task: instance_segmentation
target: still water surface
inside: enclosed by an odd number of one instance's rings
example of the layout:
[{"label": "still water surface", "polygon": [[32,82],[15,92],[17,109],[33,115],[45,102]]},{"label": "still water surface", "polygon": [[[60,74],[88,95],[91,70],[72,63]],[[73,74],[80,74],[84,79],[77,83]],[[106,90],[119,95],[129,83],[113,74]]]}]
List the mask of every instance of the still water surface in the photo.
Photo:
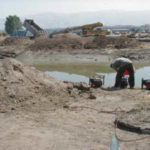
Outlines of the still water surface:
[{"label": "still water surface", "polygon": [[[105,85],[111,86],[114,85],[116,73],[114,70],[110,69],[109,64],[63,64],[59,65],[40,65],[34,66],[40,70],[44,71],[45,73],[50,75],[55,78],[62,81],[80,82],[84,82],[89,83],[89,77],[102,74],[105,75]],[[150,66],[148,66],[138,65],[136,70],[135,77],[135,85],[136,87],[140,87],[141,85],[141,80],[142,78],[146,79],[150,79]]]}]

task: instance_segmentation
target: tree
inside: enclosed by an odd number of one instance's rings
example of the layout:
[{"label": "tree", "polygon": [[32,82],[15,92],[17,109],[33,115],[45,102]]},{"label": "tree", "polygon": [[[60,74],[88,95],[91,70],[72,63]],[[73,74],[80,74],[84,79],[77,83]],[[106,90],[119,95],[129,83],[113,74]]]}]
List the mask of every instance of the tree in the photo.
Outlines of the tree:
[{"label": "tree", "polygon": [[20,18],[15,15],[13,16],[9,16],[6,18],[5,25],[5,31],[9,34],[11,34],[18,30],[22,28],[22,24],[20,20]]}]

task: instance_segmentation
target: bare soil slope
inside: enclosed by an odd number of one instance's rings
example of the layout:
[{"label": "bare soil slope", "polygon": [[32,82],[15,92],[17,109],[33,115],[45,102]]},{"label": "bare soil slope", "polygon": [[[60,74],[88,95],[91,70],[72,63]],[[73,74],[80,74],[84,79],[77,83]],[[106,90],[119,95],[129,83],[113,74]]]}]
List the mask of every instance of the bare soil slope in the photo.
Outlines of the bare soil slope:
[{"label": "bare soil slope", "polygon": [[1,40],[0,46],[9,46],[13,45],[14,47],[14,45],[19,46],[20,45],[21,46],[25,45],[29,45],[33,42],[27,37],[16,36],[14,37],[9,37],[5,38],[2,42]]},{"label": "bare soil slope", "polygon": [[36,43],[31,44],[28,48],[32,50],[50,50],[54,49],[63,50],[82,49],[92,49],[111,48],[121,49],[122,48],[136,47],[140,44],[134,39],[130,39],[126,37],[114,37],[100,36],[96,36],[82,37],[76,34],[69,33],[67,34],[60,34],[56,35],[51,38],[43,38],[41,37],[36,39],[35,42]]},{"label": "bare soil slope", "polygon": [[59,49],[57,50],[66,49],[82,49],[82,42],[81,37],[75,34],[60,34],[53,36],[53,38],[49,38],[45,37],[46,38],[40,37],[35,40],[35,43],[30,45],[29,48],[29,49],[34,50],[44,50]]},{"label": "bare soil slope", "polygon": [[41,105],[45,105],[45,106],[49,104],[49,107],[56,105],[60,106],[63,105],[63,104],[66,99],[62,99],[67,96],[68,96],[67,87],[64,83],[57,81],[53,78],[33,68],[22,65],[21,63],[13,59],[4,59],[0,60],[0,111],[3,112],[8,111],[12,109],[16,109],[21,107],[26,109],[36,105],[40,106]]},{"label": "bare soil slope", "polygon": [[131,39],[123,36],[119,37],[114,37],[100,36],[96,36],[98,37],[93,37],[95,38],[91,41],[87,41],[89,42],[85,43],[84,48],[90,49],[93,48],[106,48],[119,49],[130,48],[128,47],[133,48],[134,48],[138,46],[140,44],[135,40],[137,39]]}]

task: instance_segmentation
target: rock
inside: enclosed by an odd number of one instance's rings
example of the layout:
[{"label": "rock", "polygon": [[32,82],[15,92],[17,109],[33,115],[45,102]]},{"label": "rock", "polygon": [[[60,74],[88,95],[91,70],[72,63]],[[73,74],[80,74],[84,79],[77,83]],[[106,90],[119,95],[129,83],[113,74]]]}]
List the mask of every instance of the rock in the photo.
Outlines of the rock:
[{"label": "rock", "polygon": [[73,87],[78,89],[79,90],[84,91],[82,92],[86,91],[89,91],[90,90],[90,86],[86,83],[82,82],[78,83],[75,83],[74,82]]}]

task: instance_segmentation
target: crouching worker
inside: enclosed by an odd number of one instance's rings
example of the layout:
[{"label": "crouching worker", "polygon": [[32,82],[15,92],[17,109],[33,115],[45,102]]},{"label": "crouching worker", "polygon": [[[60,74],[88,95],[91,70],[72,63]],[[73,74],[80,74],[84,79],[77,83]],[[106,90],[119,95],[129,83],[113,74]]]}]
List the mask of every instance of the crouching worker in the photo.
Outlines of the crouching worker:
[{"label": "crouching worker", "polygon": [[134,74],[134,67],[131,60],[128,59],[123,57],[119,57],[121,58],[117,58],[110,66],[112,68],[116,70],[117,72],[115,84],[114,88],[120,88],[121,84],[121,81],[123,76],[126,71],[130,72],[129,73],[129,84],[131,89],[134,88],[135,83]]}]

